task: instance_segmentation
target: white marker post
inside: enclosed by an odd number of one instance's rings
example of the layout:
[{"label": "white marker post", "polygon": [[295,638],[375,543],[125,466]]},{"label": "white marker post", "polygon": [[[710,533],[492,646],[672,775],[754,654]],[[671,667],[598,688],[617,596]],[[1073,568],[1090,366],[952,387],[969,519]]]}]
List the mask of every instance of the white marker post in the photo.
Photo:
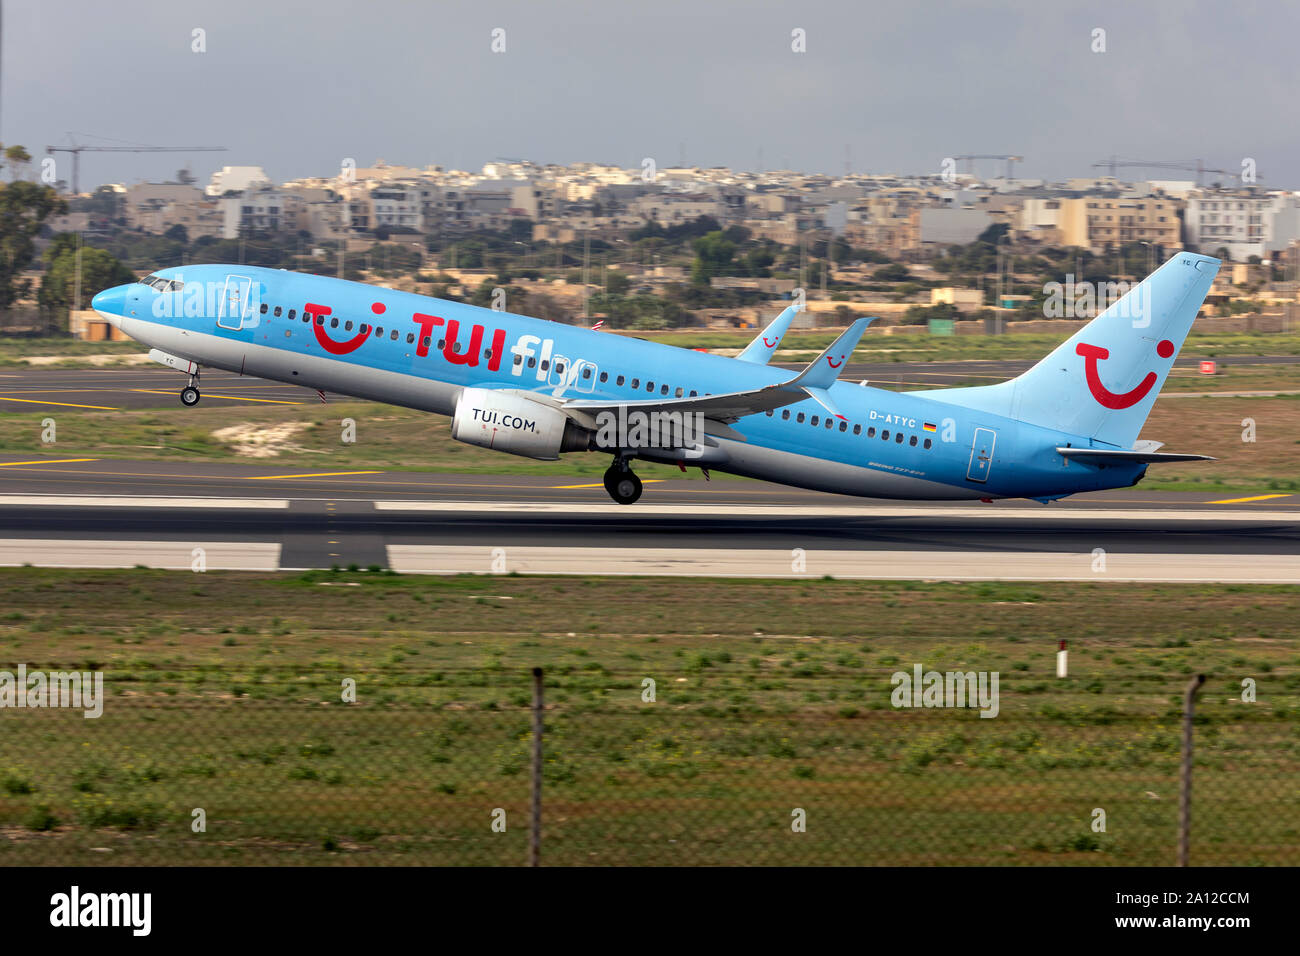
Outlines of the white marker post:
[{"label": "white marker post", "polygon": [[1063,638],[1058,645],[1056,672],[1057,678],[1063,679],[1067,677],[1068,667],[1067,657],[1068,659],[1067,642]]}]

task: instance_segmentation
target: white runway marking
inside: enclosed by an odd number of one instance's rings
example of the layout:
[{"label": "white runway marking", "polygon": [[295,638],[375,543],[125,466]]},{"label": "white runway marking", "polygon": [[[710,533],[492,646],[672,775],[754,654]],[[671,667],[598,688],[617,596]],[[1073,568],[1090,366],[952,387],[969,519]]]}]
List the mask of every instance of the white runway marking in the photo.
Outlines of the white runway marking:
[{"label": "white runway marking", "polygon": [[27,564],[40,567],[63,568],[132,568],[140,564],[150,568],[192,571],[196,558],[195,549],[202,549],[205,570],[275,571],[279,569],[281,545],[277,543],[178,541],[143,541],[48,539],[0,539],[0,566],[20,566]]},{"label": "white runway marking", "polygon": [[1036,522],[1121,521],[1163,521],[1192,520],[1294,522],[1300,520],[1300,512],[1243,510],[1157,510],[1081,508],[971,506],[865,505],[805,506],[709,504],[637,504],[625,506],[614,503],[558,502],[517,502],[376,500],[375,510],[446,513],[495,513],[605,515],[626,517],[649,516],[696,516],[790,518],[794,517],[861,518],[917,517],[1032,521]]},{"label": "white runway marking", "polygon": [[0,506],[43,506],[110,507],[178,508],[226,508],[287,509],[290,505],[288,499],[166,496],[149,497],[85,495],[0,495]]},{"label": "white runway marking", "polygon": [[1107,552],[1105,572],[1094,572],[1092,553],[806,550],[803,571],[793,571],[790,550],[669,549],[631,549],[572,547],[505,547],[505,568],[492,566],[499,557],[487,546],[389,545],[389,565],[396,572],[439,574],[509,572],[528,574],[688,576],[764,578],[816,578],[826,575],[846,579],[978,581],[1058,581],[1205,583],[1300,583],[1300,555],[1126,554]]}]

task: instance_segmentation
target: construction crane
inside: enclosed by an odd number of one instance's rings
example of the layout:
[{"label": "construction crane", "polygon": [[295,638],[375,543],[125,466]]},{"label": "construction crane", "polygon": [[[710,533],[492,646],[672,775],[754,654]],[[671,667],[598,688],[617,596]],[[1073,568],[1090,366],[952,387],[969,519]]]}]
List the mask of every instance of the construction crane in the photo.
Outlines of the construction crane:
[{"label": "construction crane", "polygon": [[71,186],[73,195],[79,194],[79,164],[80,154],[85,151],[102,152],[126,152],[137,153],[160,152],[203,152],[226,151],[225,147],[206,146],[190,147],[140,146],[105,146],[79,145],[75,143],[70,146],[46,146],[47,153],[64,152],[72,154],[72,169]]},{"label": "construction crane", "polygon": [[1239,174],[1229,170],[1206,167],[1201,160],[1189,161],[1152,161],[1123,159],[1113,156],[1109,159],[1091,164],[1093,168],[1108,167],[1112,179],[1116,179],[1116,170],[1121,168],[1166,169],[1197,172],[1197,186],[1201,186],[1204,172],[1239,178]]},{"label": "construction crane", "polygon": [[971,154],[953,157],[956,161],[967,161],[967,173],[974,174],[974,160],[986,159],[1002,160],[1006,162],[1006,179],[1010,181],[1013,177],[1013,167],[1016,162],[1023,162],[1023,157],[1014,155]]}]

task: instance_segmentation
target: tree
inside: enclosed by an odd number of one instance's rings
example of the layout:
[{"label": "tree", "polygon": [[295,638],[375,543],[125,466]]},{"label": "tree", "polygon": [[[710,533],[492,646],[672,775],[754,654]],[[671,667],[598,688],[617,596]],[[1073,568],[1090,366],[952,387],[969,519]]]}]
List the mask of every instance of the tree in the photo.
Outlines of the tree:
[{"label": "tree", "polygon": [[719,230],[710,232],[695,240],[693,245],[696,255],[692,269],[692,280],[695,285],[708,285],[711,277],[729,275],[736,247],[735,243],[725,238],[722,232]]},{"label": "tree", "polygon": [[[77,288],[77,259],[76,238],[69,233],[58,236],[44,257],[49,264],[41,284],[38,299],[41,308],[62,326],[66,321],[68,313],[75,305],[73,298]],[[135,274],[107,251],[91,247],[81,247],[80,252],[80,305],[84,308],[93,296],[101,290],[135,281]]]},{"label": "tree", "polygon": [[902,281],[910,278],[910,273],[904,265],[894,263],[875,270],[872,275],[873,280],[880,281]]},{"label": "tree", "polygon": [[16,299],[28,293],[29,283],[18,278],[29,267],[35,256],[34,238],[50,216],[66,212],[67,205],[50,186],[19,180],[9,183],[0,183],[0,309],[8,309]]},{"label": "tree", "polygon": [[625,295],[628,291],[631,285],[631,281],[627,274],[620,270],[606,269],[604,277],[606,286],[610,295]]},{"label": "tree", "polygon": [[5,161],[9,169],[11,179],[16,180],[22,177],[31,161],[31,156],[22,145],[13,145],[4,150]]}]

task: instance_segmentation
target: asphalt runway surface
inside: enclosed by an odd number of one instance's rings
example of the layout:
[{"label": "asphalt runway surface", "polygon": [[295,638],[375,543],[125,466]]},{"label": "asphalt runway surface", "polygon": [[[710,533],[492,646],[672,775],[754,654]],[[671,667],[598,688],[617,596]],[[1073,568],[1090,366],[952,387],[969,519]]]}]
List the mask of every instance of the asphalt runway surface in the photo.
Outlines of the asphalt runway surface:
[{"label": "asphalt runway surface", "polygon": [[926,504],[846,498],[748,481],[685,479],[647,481],[641,502],[627,507],[613,504],[595,479],[398,472],[301,472],[269,464],[211,464],[102,460],[22,459],[0,458],[0,565],[92,567],[157,567],[262,570],[376,566],[423,573],[501,572],[751,576],[993,580],[1222,581],[1300,583],[1300,495],[1262,494],[1240,499],[1131,489],[1081,496],[1046,506],[1023,501]]},{"label": "asphalt runway surface", "polygon": [[[136,409],[180,405],[179,394],[187,379],[181,372],[152,364],[86,369],[44,368],[0,368],[0,411],[45,413],[62,408],[97,410]],[[974,360],[950,362],[849,363],[841,377],[846,382],[866,381],[879,387],[916,389],[964,384],[989,384],[1011,378],[1035,364],[1035,360]],[[318,404],[322,398],[312,389],[209,369],[202,372],[200,388],[204,405],[283,405]],[[1280,355],[1217,359],[1222,366],[1300,365],[1300,356]],[[1181,356],[1175,367],[1194,370],[1201,359]],[[326,401],[354,400],[326,392]],[[804,366],[777,362],[777,366],[796,371]]]}]

